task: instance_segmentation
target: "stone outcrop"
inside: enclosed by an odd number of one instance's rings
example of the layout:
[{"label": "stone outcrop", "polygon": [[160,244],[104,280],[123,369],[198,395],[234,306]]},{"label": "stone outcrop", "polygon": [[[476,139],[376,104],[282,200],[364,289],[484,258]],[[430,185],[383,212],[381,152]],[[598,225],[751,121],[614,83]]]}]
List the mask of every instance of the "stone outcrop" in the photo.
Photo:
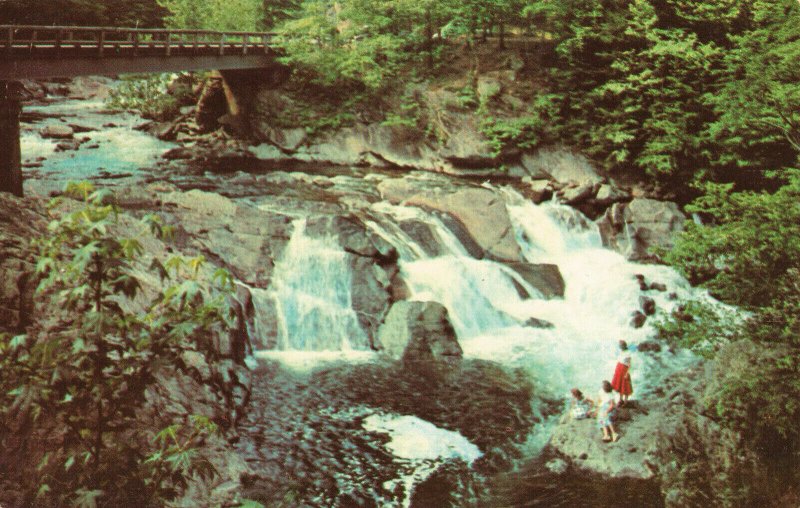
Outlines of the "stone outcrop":
[{"label": "stone outcrop", "polygon": [[223,84],[221,77],[210,77],[204,84],[197,102],[197,106],[194,114],[194,118],[200,132],[208,132],[219,127],[219,119],[229,112]]},{"label": "stone outcrop", "polygon": [[452,189],[434,188],[425,189],[407,179],[394,179],[381,182],[378,187],[384,199],[394,203],[401,203],[437,211],[446,214],[456,222],[458,227],[453,228],[456,234],[463,233],[459,238],[468,250],[473,247],[471,254],[478,259],[487,258],[502,261],[516,262],[522,260],[522,255],[514,236],[514,231],[502,196],[492,190],[478,187],[464,187]]},{"label": "stone outcrop", "polygon": [[614,203],[597,222],[605,245],[622,253],[630,260],[650,260],[654,258],[652,248],[660,248],[668,250],[673,246],[674,236],[683,229],[683,224],[686,218],[675,203],[645,198],[635,198],[629,203]]},{"label": "stone outcrop", "polygon": [[46,126],[40,130],[40,134],[43,138],[62,139],[72,139],[74,134],[73,128],[68,125],[64,124],[52,124]]},{"label": "stone outcrop", "polygon": [[557,452],[571,459],[573,464],[581,468],[613,477],[622,477],[642,479],[652,479],[655,474],[655,455],[659,443],[651,429],[656,428],[662,415],[648,404],[638,401],[629,407],[618,410],[615,426],[620,434],[619,442],[612,443],[603,443],[601,432],[593,418],[565,422],[556,427],[549,443]]},{"label": "stone outcrop", "polygon": [[[729,489],[740,481],[764,490],[771,482],[765,469],[744,436],[726,427],[711,417],[707,405],[719,402],[713,395],[715,381],[725,383],[724,376],[714,375],[714,369],[731,369],[711,361],[688,368],[665,379],[652,391],[641,395],[620,411],[615,424],[621,438],[615,443],[603,443],[594,419],[562,421],[554,431],[549,446],[572,466],[610,477],[644,479],[659,483],[667,507],[698,506],[711,494],[727,489],[732,496],[743,495],[735,505],[745,506],[744,500],[751,492],[749,488],[738,492]],[[764,355],[763,348],[743,343],[729,346],[734,358],[741,353],[754,358]],[[657,348],[649,348],[655,353]]]},{"label": "stone outcrop", "polygon": [[437,302],[400,301],[393,304],[379,330],[378,339],[383,351],[390,357],[408,362],[448,361],[461,358],[463,351],[458,343],[454,329],[450,322],[446,308]]},{"label": "stone outcrop", "polygon": [[601,182],[602,180],[586,157],[561,147],[547,147],[532,153],[525,154],[521,159],[522,166],[529,175],[534,178],[549,178],[556,182],[563,184],[573,183],[579,185],[589,184],[593,185]]},{"label": "stone outcrop", "polygon": [[46,217],[39,211],[39,204],[29,199],[21,199],[6,193],[0,193],[0,332],[21,333],[33,318],[33,298],[37,283],[35,273],[36,262],[31,242],[46,232]]},{"label": "stone outcrop", "polygon": [[[551,264],[538,264],[518,262],[506,264],[511,268],[525,280],[529,284],[539,291],[544,298],[563,298],[565,289],[565,283],[563,278],[557,265]],[[521,297],[526,298],[533,296],[522,287],[514,282]]]},{"label": "stone outcrop", "polygon": [[275,260],[280,257],[293,229],[291,218],[280,214],[262,212],[254,207],[247,206],[215,193],[192,190],[187,192],[174,192],[161,195],[162,208],[175,228],[178,244],[183,248],[200,253],[231,271],[236,278],[254,287],[268,287]]}]

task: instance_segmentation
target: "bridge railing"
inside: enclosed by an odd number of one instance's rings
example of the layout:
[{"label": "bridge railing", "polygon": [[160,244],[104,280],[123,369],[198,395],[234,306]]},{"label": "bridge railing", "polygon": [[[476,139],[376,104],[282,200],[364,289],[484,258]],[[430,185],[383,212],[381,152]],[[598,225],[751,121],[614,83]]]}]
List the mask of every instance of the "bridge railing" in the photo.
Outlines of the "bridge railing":
[{"label": "bridge railing", "polygon": [[272,34],[264,32],[227,32],[203,30],[169,29],[144,29],[105,27],[49,26],[19,25],[0,25],[0,58],[83,56],[105,57],[110,56],[246,55],[254,53],[266,53],[270,51]]}]

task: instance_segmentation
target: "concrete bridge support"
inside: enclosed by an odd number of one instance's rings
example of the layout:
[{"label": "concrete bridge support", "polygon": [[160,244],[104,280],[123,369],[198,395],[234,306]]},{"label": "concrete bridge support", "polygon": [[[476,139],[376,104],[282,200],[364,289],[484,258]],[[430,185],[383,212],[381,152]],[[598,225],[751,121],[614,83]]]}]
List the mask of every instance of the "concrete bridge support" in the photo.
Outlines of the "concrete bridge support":
[{"label": "concrete bridge support", "polygon": [[253,137],[253,117],[256,110],[256,103],[259,90],[266,88],[275,88],[288,79],[289,75],[289,68],[274,62],[269,67],[257,69],[220,70],[219,74],[222,78],[228,109],[228,123],[244,137]]},{"label": "concrete bridge support", "polygon": [[23,181],[21,167],[20,130],[21,96],[22,87],[20,83],[12,81],[0,81],[0,192],[8,192],[19,196],[23,196]]}]

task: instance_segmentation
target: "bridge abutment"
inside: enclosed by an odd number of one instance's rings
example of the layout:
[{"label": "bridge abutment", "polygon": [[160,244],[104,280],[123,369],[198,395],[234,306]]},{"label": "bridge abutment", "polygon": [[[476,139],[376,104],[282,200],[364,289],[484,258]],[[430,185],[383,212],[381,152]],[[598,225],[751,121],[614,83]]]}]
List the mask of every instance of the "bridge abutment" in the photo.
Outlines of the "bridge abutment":
[{"label": "bridge abutment", "polygon": [[21,168],[20,130],[21,98],[22,85],[18,82],[12,81],[0,81],[0,192],[8,192],[19,196],[23,196],[23,180]]}]

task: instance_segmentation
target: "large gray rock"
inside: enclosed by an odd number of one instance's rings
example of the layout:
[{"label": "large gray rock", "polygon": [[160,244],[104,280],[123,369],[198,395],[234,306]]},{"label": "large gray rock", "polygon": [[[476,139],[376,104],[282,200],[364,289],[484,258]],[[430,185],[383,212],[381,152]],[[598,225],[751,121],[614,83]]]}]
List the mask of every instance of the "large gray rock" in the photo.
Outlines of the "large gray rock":
[{"label": "large gray rock", "polygon": [[198,190],[193,190],[186,192],[174,192],[165,194],[160,198],[170,221],[176,228],[176,239],[180,247],[202,253],[220,263],[239,279],[254,287],[266,287],[270,282],[275,260],[279,258],[293,231],[292,218],[274,213],[268,213],[217,194]]},{"label": "large gray rock", "polygon": [[421,188],[421,183],[403,179],[382,181],[379,187],[382,196],[391,202],[417,206],[447,214],[455,220],[469,236],[464,243],[468,247],[471,240],[480,252],[470,252],[478,258],[486,257],[497,260],[514,262],[522,260],[522,255],[514,235],[514,231],[502,196],[490,189],[475,187],[465,187],[453,189],[434,188],[430,189]]},{"label": "large gray rock", "polygon": [[445,307],[437,302],[400,301],[393,304],[379,330],[378,339],[385,353],[393,358],[409,362],[430,361],[445,361],[460,358],[463,354]]},{"label": "large gray rock", "polygon": [[54,124],[52,125],[48,125],[40,130],[40,134],[43,138],[62,139],[71,139],[74,134],[74,130],[70,126],[63,124]]},{"label": "large gray rock", "polygon": [[[551,264],[537,264],[522,262],[515,263],[506,263],[511,268],[546,298],[563,298],[565,289],[565,283],[561,273],[557,265]],[[517,288],[523,298],[530,296],[521,286]]]},{"label": "large gray rock", "polygon": [[632,260],[649,260],[653,258],[652,248],[671,249],[674,244],[675,235],[682,231],[686,217],[675,203],[645,198],[635,198],[629,203],[614,203],[597,222],[604,244],[616,250]]},{"label": "large gray rock", "polygon": [[534,178],[550,178],[560,183],[572,183],[580,185],[588,183],[592,185],[603,181],[586,157],[563,148],[554,147],[540,149],[534,153],[530,153],[523,155],[521,162],[526,171]]},{"label": "large gray rock", "polygon": [[301,129],[275,128],[276,120],[282,118],[289,111],[297,110],[299,106],[289,94],[265,85],[256,92],[253,102],[250,123],[255,129],[256,137],[277,149],[276,151],[258,150],[259,157],[273,159],[288,156],[296,160],[344,165],[390,166],[440,172],[456,173],[498,167],[499,160],[493,148],[481,131],[478,117],[453,105],[459,103],[456,94],[441,88],[430,90],[420,88],[415,93],[415,100],[426,105],[430,111],[428,134],[415,126],[388,124],[384,122],[368,121],[309,136]]}]

